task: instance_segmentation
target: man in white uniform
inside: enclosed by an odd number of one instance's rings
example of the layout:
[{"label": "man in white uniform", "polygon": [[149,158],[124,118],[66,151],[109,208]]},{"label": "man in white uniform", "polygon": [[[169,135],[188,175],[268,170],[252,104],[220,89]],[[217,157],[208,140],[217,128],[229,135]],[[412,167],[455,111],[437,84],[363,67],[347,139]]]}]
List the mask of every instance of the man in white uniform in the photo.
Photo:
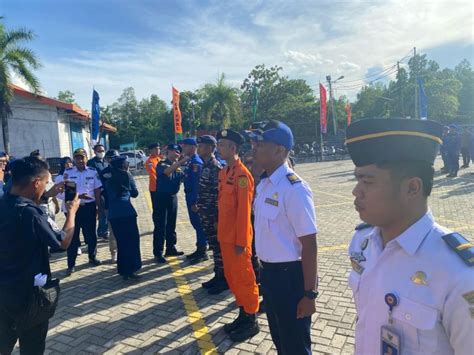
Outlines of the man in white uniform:
[{"label": "man in white uniform", "polygon": [[474,354],[474,247],[465,238],[437,224],[428,207],[428,197],[432,191],[434,171],[433,165],[441,140],[442,126],[435,122],[429,121],[398,119],[367,119],[352,123],[347,130],[347,148],[354,163],[357,183],[353,191],[355,207],[365,224],[358,226],[349,248],[352,270],[349,277],[349,284],[353,291],[357,312],[355,352],[359,354]]},{"label": "man in white uniform", "polygon": [[255,224],[256,252],[261,264],[260,281],[272,339],[279,354],[311,354],[311,339],[310,334],[311,316],[315,311],[315,300],[318,295],[317,286],[317,267],[316,263],[317,251],[316,238],[317,228],[312,193],[307,183],[300,178],[287,164],[288,155],[293,146],[293,135],[289,127],[278,121],[272,121],[265,126],[262,134],[254,134],[252,138],[257,140],[254,160],[266,171],[257,187],[254,204],[255,214]]},{"label": "man in white uniform", "polygon": [[97,237],[96,230],[97,211],[101,209],[101,190],[102,184],[96,170],[90,167],[86,166],[87,160],[87,154],[84,149],[80,148],[74,151],[74,158],[75,166],[65,171],[64,176],[67,176],[67,180],[75,181],[78,195],[81,200],[80,207],[76,214],[74,235],[70,246],[67,251],[68,261],[68,267],[67,274],[69,275],[75,271],[75,264],[80,243],[79,236],[81,229],[83,233],[85,241],[88,245],[89,263],[92,266],[97,266],[102,263],[96,258]]}]

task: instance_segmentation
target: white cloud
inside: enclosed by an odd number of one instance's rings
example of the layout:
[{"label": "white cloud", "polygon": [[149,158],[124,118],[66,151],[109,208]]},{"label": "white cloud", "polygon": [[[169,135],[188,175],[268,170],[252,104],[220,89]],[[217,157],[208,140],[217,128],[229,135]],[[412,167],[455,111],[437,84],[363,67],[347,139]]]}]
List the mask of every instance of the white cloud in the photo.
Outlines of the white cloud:
[{"label": "white cloud", "polygon": [[[43,60],[44,67],[39,73],[43,85],[53,96],[60,90],[68,89],[74,92],[80,104],[88,109],[93,84],[100,93],[103,105],[114,102],[125,87],[133,86],[139,98],[155,93],[166,101],[170,101],[172,84],[183,90],[195,90],[207,82],[216,80],[218,74],[224,72],[231,84],[238,86],[255,65],[264,63],[270,66],[276,64],[283,66],[287,76],[307,79],[313,88],[329,74],[336,76],[345,75],[345,82],[364,77],[370,67],[387,67],[409,53],[414,45],[420,52],[454,42],[473,44],[473,10],[470,1],[356,1],[338,2],[290,1],[254,2],[242,1],[229,4],[218,2],[204,9],[199,8],[199,3],[184,3],[190,15],[182,18],[172,27],[164,29],[172,38],[178,38],[176,46],[160,37],[156,41],[125,38],[120,44],[110,45],[100,53],[90,52],[75,53],[74,56]],[[143,17],[143,23],[155,30],[164,24],[154,20],[156,14],[152,11],[135,10],[130,15]],[[354,95],[357,89],[338,90],[338,94]]]}]

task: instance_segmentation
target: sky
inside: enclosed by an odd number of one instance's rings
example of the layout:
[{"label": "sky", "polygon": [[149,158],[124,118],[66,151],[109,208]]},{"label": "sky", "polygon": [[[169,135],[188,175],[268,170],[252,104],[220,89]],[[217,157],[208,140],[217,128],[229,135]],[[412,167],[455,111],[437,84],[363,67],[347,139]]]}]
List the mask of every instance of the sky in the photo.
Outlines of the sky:
[{"label": "sky", "polygon": [[314,90],[329,74],[334,79],[345,76],[334,85],[336,96],[346,95],[353,100],[361,86],[379,77],[378,73],[401,60],[403,67],[416,46],[417,52],[437,61],[441,66],[453,68],[465,57],[474,64],[474,6],[471,0],[398,0],[365,1],[245,0],[220,1],[216,0],[162,0],[0,0],[0,14],[4,19],[7,28],[27,28],[34,31],[36,38],[27,45],[39,56],[42,66],[37,72],[44,93],[54,98],[60,90],[72,90],[80,107],[90,110],[92,87],[100,93],[102,106],[114,103],[126,87],[133,87],[139,99],[156,94],[166,102],[171,102],[171,85],[181,90],[195,90],[210,82],[215,82],[220,73],[224,73],[230,85],[239,87],[250,71],[258,64],[283,66],[283,74],[296,79],[305,79]]}]

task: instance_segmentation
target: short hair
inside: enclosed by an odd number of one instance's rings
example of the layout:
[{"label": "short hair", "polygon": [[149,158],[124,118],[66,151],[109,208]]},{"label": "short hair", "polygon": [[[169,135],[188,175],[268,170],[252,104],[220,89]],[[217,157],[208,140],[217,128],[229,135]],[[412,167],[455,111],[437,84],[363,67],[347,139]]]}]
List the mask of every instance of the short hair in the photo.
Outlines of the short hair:
[{"label": "short hair", "polygon": [[96,151],[97,149],[97,148],[101,147],[105,148],[103,144],[99,143],[95,145],[94,144],[93,150]]},{"label": "short hair", "polygon": [[391,177],[399,181],[408,178],[417,177],[421,179],[423,184],[423,194],[425,197],[429,197],[432,191],[434,179],[434,169],[433,165],[427,162],[423,161],[396,161],[394,162],[383,162],[375,164],[379,168],[389,170]]},{"label": "short hair", "polygon": [[13,185],[23,187],[27,185],[36,178],[45,174],[49,171],[49,166],[47,162],[36,157],[29,156],[17,160],[13,163],[11,167],[12,177],[12,181]]}]

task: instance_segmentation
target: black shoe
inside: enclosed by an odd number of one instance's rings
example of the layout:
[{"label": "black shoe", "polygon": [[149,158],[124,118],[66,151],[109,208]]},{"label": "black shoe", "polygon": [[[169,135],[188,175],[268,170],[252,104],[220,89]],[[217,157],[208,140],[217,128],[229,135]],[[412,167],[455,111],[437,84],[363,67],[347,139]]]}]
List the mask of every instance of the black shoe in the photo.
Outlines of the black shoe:
[{"label": "black shoe", "polygon": [[92,266],[98,266],[102,264],[103,263],[99,260],[95,258],[93,259],[89,259],[89,264]]},{"label": "black shoe", "polygon": [[223,279],[218,280],[212,287],[208,289],[208,294],[212,295],[216,295],[221,293],[229,289],[229,287],[225,278],[221,278]]},{"label": "black shoe", "polygon": [[235,329],[230,333],[230,339],[235,342],[241,342],[246,340],[254,336],[260,332],[260,329],[258,324],[257,319],[255,314],[245,314],[245,320]]},{"label": "black shoe", "polygon": [[215,275],[213,278],[207,281],[202,283],[202,287],[205,289],[209,289],[213,287],[215,283],[219,281],[220,278]]},{"label": "black shoe", "polygon": [[188,259],[192,259],[196,258],[200,251],[198,248],[197,250],[192,253],[188,255],[186,255],[187,260]]},{"label": "black shoe", "polygon": [[198,254],[192,259],[190,259],[190,264],[195,265],[193,264],[198,264],[198,263],[209,260],[209,257],[206,251],[203,251]]},{"label": "black shoe", "polygon": [[226,324],[223,328],[225,333],[229,334],[240,326],[245,320],[245,312],[243,308],[244,307],[239,307],[239,314],[237,318],[231,323]]},{"label": "black shoe", "polygon": [[180,256],[184,255],[184,252],[180,251],[179,252],[176,248],[172,247],[174,248],[168,249],[166,251],[165,256]]},{"label": "black shoe", "polygon": [[141,276],[136,274],[137,273],[133,273],[127,277],[129,277],[129,279],[136,281],[140,280],[141,278]]},{"label": "black shoe", "polygon": [[166,263],[166,259],[161,255],[157,256],[155,256],[155,262],[158,263]]},{"label": "black shoe", "polygon": [[71,276],[71,274],[75,272],[75,267],[70,267],[72,268],[68,268],[66,272],[66,276]]}]

